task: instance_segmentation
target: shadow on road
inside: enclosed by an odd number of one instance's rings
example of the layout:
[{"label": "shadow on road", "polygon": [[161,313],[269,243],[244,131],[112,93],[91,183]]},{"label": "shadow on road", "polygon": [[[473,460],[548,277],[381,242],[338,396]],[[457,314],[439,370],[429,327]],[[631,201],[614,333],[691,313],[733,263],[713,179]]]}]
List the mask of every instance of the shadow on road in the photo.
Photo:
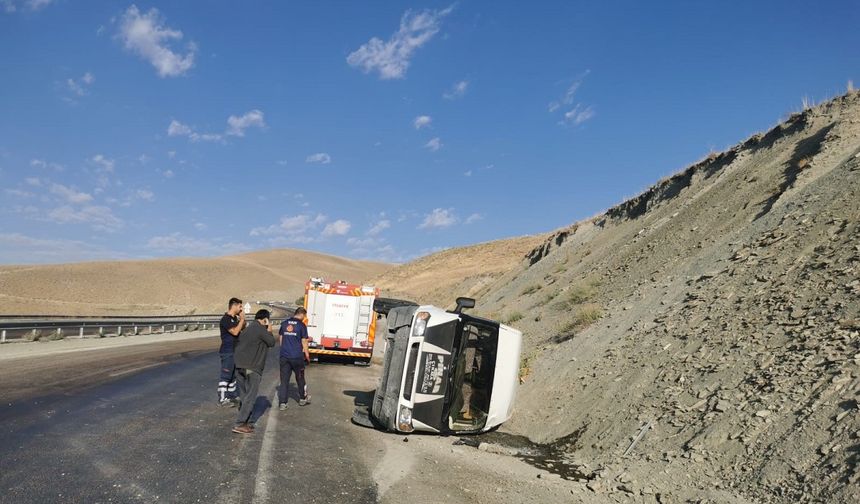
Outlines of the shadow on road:
[{"label": "shadow on road", "polygon": [[370,407],[372,403],[375,392],[375,389],[368,391],[346,390],[343,393],[343,394],[354,398],[354,406],[363,406]]},{"label": "shadow on road", "polygon": [[271,401],[265,396],[257,396],[254,406],[250,421],[252,423],[256,423],[268,410],[272,405]]}]

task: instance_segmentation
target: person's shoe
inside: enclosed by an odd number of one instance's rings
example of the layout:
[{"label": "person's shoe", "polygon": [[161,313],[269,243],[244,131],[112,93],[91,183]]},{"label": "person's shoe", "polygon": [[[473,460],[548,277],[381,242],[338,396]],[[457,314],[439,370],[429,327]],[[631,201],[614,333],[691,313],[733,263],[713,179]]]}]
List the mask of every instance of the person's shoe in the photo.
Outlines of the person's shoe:
[{"label": "person's shoe", "polygon": [[229,399],[225,399],[218,402],[219,406],[224,407],[233,407],[236,405]]},{"label": "person's shoe", "polygon": [[311,399],[310,395],[306,396],[306,397],[299,400],[299,405],[301,406],[305,406],[310,404],[311,403]]},{"label": "person's shoe", "polygon": [[280,411],[284,411],[287,410],[288,404],[285,402],[283,402],[279,404],[279,409]]},{"label": "person's shoe", "polygon": [[233,427],[232,430],[233,433],[242,434],[249,434],[253,433],[253,428],[252,428],[247,424],[240,424]]}]

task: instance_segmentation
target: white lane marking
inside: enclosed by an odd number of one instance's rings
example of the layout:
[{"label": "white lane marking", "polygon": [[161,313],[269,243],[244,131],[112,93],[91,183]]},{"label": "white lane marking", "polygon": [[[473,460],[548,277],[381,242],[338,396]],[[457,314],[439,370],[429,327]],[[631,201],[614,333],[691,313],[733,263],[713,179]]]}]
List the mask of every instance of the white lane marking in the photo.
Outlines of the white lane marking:
[{"label": "white lane marking", "polygon": [[276,433],[278,416],[277,399],[277,382],[275,388],[274,396],[270,402],[272,404],[268,416],[259,455],[257,470],[255,481],[254,495],[252,501],[253,504],[264,504],[268,502],[269,498],[269,484],[272,474],[271,470]]},{"label": "white lane marking", "polygon": [[110,377],[115,377],[120,376],[138,371],[149,368],[165,364],[164,362],[157,362],[146,365],[137,367],[125,370],[112,373],[109,374]]}]

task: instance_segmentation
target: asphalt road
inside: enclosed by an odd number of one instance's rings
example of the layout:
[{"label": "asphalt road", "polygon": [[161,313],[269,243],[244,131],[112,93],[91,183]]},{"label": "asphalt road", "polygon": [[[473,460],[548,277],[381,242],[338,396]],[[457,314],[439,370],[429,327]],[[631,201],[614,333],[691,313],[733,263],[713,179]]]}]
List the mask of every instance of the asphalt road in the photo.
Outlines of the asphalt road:
[{"label": "asphalt road", "polygon": [[357,503],[376,502],[376,487],[357,447],[360,434],[349,420],[358,392],[350,390],[356,382],[366,383],[372,369],[336,364],[312,364],[307,373],[314,404],[301,408],[293,399],[287,411],[276,410],[277,367],[276,350],[271,351],[255,411],[256,432],[248,437],[230,433],[237,411],[215,405],[215,387],[219,365],[217,354],[210,348],[198,348],[202,343],[189,343],[190,347],[177,346],[118,355],[93,353],[97,358],[58,356],[2,363],[6,369],[0,372],[0,502],[28,503],[61,502],[101,503],[114,502],[342,502]]}]

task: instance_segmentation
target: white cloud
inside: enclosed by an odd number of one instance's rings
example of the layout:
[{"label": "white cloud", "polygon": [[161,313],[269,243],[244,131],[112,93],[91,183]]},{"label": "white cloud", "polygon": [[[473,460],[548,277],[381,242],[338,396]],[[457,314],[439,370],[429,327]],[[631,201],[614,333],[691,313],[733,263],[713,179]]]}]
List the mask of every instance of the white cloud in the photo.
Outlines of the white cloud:
[{"label": "white cloud", "polygon": [[145,201],[150,201],[148,202],[154,201],[155,197],[154,193],[152,191],[144,189],[136,190],[135,196],[139,199]]},{"label": "white cloud", "polygon": [[481,220],[483,220],[484,216],[478,213],[473,213],[466,218],[464,222],[467,225],[472,224]]},{"label": "white cloud", "polygon": [[190,136],[192,133],[192,129],[188,126],[175,120],[171,120],[169,125],[167,131],[168,136]]},{"label": "white cloud", "polygon": [[376,70],[381,79],[397,79],[404,78],[414,52],[431,40],[440,29],[440,21],[453,10],[453,6],[442,10],[425,10],[418,13],[406,11],[401,18],[399,29],[385,42],[375,36],[347,57],[347,64],[359,68],[366,73]]},{"label": "white cloud", "polygon": [[242,137],[245,135],[245,130],[251,127],[257,127],[261,128],[265,127],[264,116],[263,112],[257,109],[254,109],[241,116],[237,116],[231,115],[228,119],[228,128],[226,132],[227,135]]},{"label": "white cloud", "polygon": [[564,118],[563,122],[568,124],[579,125],[592,118],[596,114],[592,106],[583,107],[581,104],[577,104],[574,108],[564,114]]},{"label": "white cloud", "polygon": [[50,211],[47,215],[47,220],[59,224],[89,224],[94,230],[109,231],[115,231],[122,228],[124,224],[122,220],[115,216],[109,207],[92,205],[76,208],[69,206],[61,206]]},{"label": "white cloud", "polygon": [[435,137],[428,141],[424,146],[426,148],[434,152],[440,150],[443,145],[439,137]]},{"label": "white cloud", "polygon": [[386,219],[382,219],[372,226],[367,232],[367,236],[375,236],[379,234],[386,229],[390,228],[391,224],[390,220]]},{"label": "white cloud", "polygon": [[567,89],[565,93],[560,100],[551,102],[548,106],[548,111],[553,112],[565,105],[569,105],[573,104],[574,97],[576,92],[582,83],[584,76],[574,81]]},{"label": "white cloud", "polygon": [[115,163],[113,159],[106,158],[103,154],[97,154],[91,158],[91,161],[99,167],[104,171],[110,173],[114,172]]},{"label": "white cloud", "polygon": [[449,227],[457,223],[458,219],[455,214],[453,208],[446,209],[436,208],[430,213],[425,215],[424,219],[418,228],[420,229],[437,228],[444,228]]},{"label": "white cloud", "polygon": [[325,153],[316,153],[311,155],[307,156],[306,163],[311,163],[328,164],[331,162],[331,158],[329,154]]},{"label": "white cloud", "polygon": [[65,168],[63,166],[57,163],[51,162],[46,161],[42,159],[32,159],[30,162],[30,166],[34,168],[41,169],[50,169],[56,171],[61,171]]},{"label": "white cloud", "polygon": [[28,10],[33,11],[39,10],[51,4],[55,0],[0,0],[0,5],[6,13],[14,13],[22,6]]},{"label": "white cloud", "polygon": [[[264,117],[264,113],[256,108],[240,116],[230,115],[227,120],[227,127],[224,133],[199,133],[192,127],[177,120],[172,119],[167,129],[168,136],[175,137],[188,137],[192,142],[207,141],[221,141],[226,136],[244,137],[247,129],[251,127],[257,127],[261,128],[265,127]],[[170,151],[168,154],[171,159],[175,156],[175,151]]]},{"label": "white cloud", "polygon": [[326,225],[322,232],[322,237],[342,236],[347,234],[351,228],[351,223],[346,220],[340,219]]},{"label": "white cloud", "polygon": [[279,224],[266,227],[261,227],[253,228],[250,233],[251,236],[301,235],[316,229],[327,221],[327,216],[320,214],[300,214],[293,216],[283,216]]},{"label": "white cloud", "polygon": [[[575,96],[578,90],[581,86],[585,78],[590,72],[586,71],[569,85],[564,94],[559,100],[551,102],[548,106],[548,112],[553,113],[563,108],[569,109],[564,113],[562,118],[558,123],[562,125],[579,125],[594,117],[596,113],[593,106],[582,104],[584,103],[575,103]],[[570,108],[571,104],[574,107]]]},{"label": "white cloud", "polygon": [[471,177],[473,174],[473,170],[466,170],[468,171],[464,172],[464,176],[469,177]]},{"label": "white cloud", "polygon": [[128,257],[125,254],[105,249],[89,242],[63,239],[45,239],[32,237],[16,233],[0,233],[0,263],[11,264],[27,264],[52,262],[57,263],[67,263],[72,261],[95,260],[114,260]]},{"label": "white cloud", "polygon": [[154,236],[147,241],[146,247],[153,250],[161,252],[184,254],[198,256],[217,255],[222,256],[250,250],[248,246],[240,243],[230,242],[223,242],[220,240],[213,241],[186,236],[177,232],[168,235]]},{"label": "white cloud", "polygon": [[463,80],[457,82],[453,84],[450,90],[445,92],[443,95],[444,99],[452,100],[463,97],[467,91],[469,84],[469,80]]},{"label": "white cloud", "polygon": [[77,191],[64,185],[53,183],[50,188],[50,192],[55,195],[59,196],[69,203],[77,204],[86,203],[92,201],[93,197],[89,194]]},{"label": "white cloud", "polygon": [[27,177],[29,178],[25,178],[25,181],[28,185],[36,187],[40,187],[42,184],[40,179],[36,177]]},{"label": "white cloud", "polygon": [[88,87],[95,82],[95,78],[93,74],[87,71],[83,76],[78,79],[68,78],[66,82],[68,88],[71,92],[79,97],[85,96],[88,92]]},{"label": "white cloud", "polygon": [[317,242],[325,238],[347,235],[351,228],[351,224],[348,220],[340,219],[330,222],[324,214],[303,213],[297,215],[283,216],[278,224],[254,228],[250,232],[251,237],[268,237],[267,243],[272,246],[294,246],[298,244]]},{"label": "white cloud", "polygon": [[169,169],[166,170],[162,172],[162,174],[165,178],[169,179],[174,177],[175,175],[173,171]]},{"label": "white cloud", "polygon": [[430,126],[432,122],[432,118],[426,115],[422,115],[416,117],[413,122],[415,129],[421,129],[422,127],[426,127]]},{"label": "white cloud", "polygon": [[206,224],[199,222],[195,222],[193,225],[195,229],[196,229],[199,231],[204,231],[209,228],[208,227]]},{"label": "white cloud", "polygon": [[36,196],[33,193],[19,189],[4,189],[4,193],[10,196],[20,198],[30,198]]},{"label": "white cloud", "polygon": [[153,65],[160,77],[173,77],[185,74],[193,66],[197,46],[193,43],[188,44],[184,55],[171,49],[170,45],[171,41],[180,41],[183,37],[182,32],[165,26],[164,21],[159,14],[158,10],[153,8],[143,15],[135,5],[131,5],[121,17],[118,35],[122,40],[126,49],[135,53]]},{"label": "white cloud", "polygon": [[193,142],[204,141],[220,141],[223,135],[210,133],[198,133],[189,126],[174,119],[169,125],[167,131],[168,136],[175,137],[186,136]]}]

